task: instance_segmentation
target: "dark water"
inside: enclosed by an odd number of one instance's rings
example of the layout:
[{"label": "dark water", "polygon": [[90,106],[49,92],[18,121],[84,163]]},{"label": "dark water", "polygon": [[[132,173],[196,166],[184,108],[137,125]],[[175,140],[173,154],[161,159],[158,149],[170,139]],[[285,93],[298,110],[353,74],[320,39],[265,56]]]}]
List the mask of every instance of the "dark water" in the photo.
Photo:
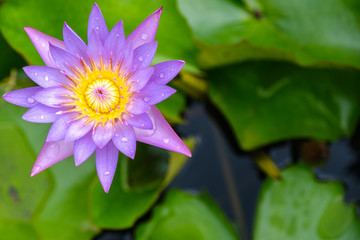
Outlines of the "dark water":
[{"label": "dark water", "polygon": [[[182,171],[171,184],[169,188],[178,188],[189,191],[206,191],[211,195],[231,221],[236,223],[237,229],[243,240],[252,239],[252,233],[254,225],[257,199],[264,176],[251,161],[249,153],[241,152],[238,148],[229,128],[217,112],[217,110],[199,103],[192,103],[185,115],[186,125],[177,126],[176,130],[183,136],[195,136],[198,143],[192,157]],[[360,156],[359,152],[360,144],[359,130],[352,139],[343,139],[327,146],[329,151],[324,157],[327,159],[326,164],[313,170],[320,180],[337,180],[343,182],[346,188],[346,202],[360,202]],[[303,141],[288,141],[269,146],[267,151],[279,168],[283,168],[300,159],[302,152],[301,148]],[[99,240],[132,240],[132,230],[126,231],[105,231],[95,239]]]}]

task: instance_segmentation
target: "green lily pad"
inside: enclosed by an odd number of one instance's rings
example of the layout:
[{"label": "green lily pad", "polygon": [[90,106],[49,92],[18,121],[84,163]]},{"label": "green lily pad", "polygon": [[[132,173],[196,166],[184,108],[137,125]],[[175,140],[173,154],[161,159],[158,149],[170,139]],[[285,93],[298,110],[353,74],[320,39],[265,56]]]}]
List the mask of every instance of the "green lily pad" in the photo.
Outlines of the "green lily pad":
[{"label": "green lily pad", "polygon": [[152,239],[161,240],[166,240],[170,239],[175,240],[181,240],[185,239],[192,240],[216,240],[220,239],[224,240],[231,239],[239,239],[236,234],[233,228],[214,201],[207,194],[195,195],[185,193],[179,190],[172,190],[167,193],[165,201],[154,208],[151,219],[138,227],[135,233],[135,239],[140,240],[148,240]]},{"label": "green lily pad", "polygon": [[357,216],[355,205],[346,204],[343,199],[344,195],[344,188],[340,183],[334,182],[320,182],[315,179],[310,168],[303,165],[289,167],[282,173],[283,181],[275,181],[271,179],[267,179],[263,185],[258,205],[254,237],[255,240],[277,240],[282,239],[301,240],[305,239],[320,240],[332,239],[335,240],[355,240],[360,238],[360,222]]},{"label": "green lily pad", "polygon": [[0,142],[0,191],[1,195],[0,200],[0,226],[1,238],[8,239],[38,239],[36,231],[31,221],[34,216],[34,212],[43,208],[38,204],[46,198],[46,192],[50,189],[49,175],[45,174],[34,180],[30,178],[30,169],[32,164],[32,160],[35,156],[23,134],[13,123],[0,120],[0,131],[1,135]]},{"label": "green lily pad", "polygon": [[[138,144],[137,154],[134,160],[123,157],[119,157],[119,162],[112,186],[108,194],[105,194],[99,182],[96,178],[91,191],[91,212],[94,223],[101,227],[109,229],[122,229],[131,227],[135,222],[139,218],[146,213],[159,197],[162,190],[166,187],[182,168],[189,157],[180,154],[171,152],[170,156],[168,151],[160,149],[144,144]],[[195,143],[194,139],[189,139],[184,142],[192,149]],[[118,182],[121,177],[121,184]]]},{"label": "green lily pad", "polygon": [[[0,174],[4,186],[0,187],[7,196],[0,199],[0,216],[5,216],[0,218],[0,229],[8,229],[1,232],[4,239],[32,239],[35,235],[39,239],[66,240],[74,239],[89,240],[100,230],[90,222],[88,200],[89,184],[95,173],[94,158],[90,159],[80,167],[76,168],[71,158],[64,160],[32,178],[30,176],[30,171],[36,158],[34,152],[38,153],[46,137],[46,133],[49,128],[49,124],[42,124],[28,123],[20,118],[26,108],[17,107],[0,100],[0,131],[4,142],[0,142],[0,157],[2,155],[1,168],[4,172]],[[14,230],[17,234],[11,234]]]},{"label": "green lily pad", "polygon": [[313,69],[303,68],[290,64],[275,62],[256,62],[243,64],[225,68],[220,68],[209,72],[210,97],[212,101],[227,118],[241,147],[246,150],[251,150],[281,140],[295,138],[313,138],[323,140],[334,140],[341,136],[347,136],[352,133],[359,117],[360,110],[358,89],[360,89],[359,72],[327,69]]},{"label": "green lily pad", "polygon": [[[43,64],[35,49],[32,45],[25,32],[22,27],[29,26],[54,37],[62,40],[62,28],[65,21],[75,30],[82,39],[86,40],[87,23],[90,11],[93,3],[85,0],[74,1],[70,0],[58,1],[54,1],[50,4],[45,0],[32,0],[26,1],[18,0],[3,2],[0,11],[0,28],[7,41],[29,61],[33,64],[41,65]],[[124,26],[126,35],[136,28],[145,18],[162,6],[164,7],[160,22],[156,39],[159,43],[157,54],[154,63],[158,62],[173,59],[187,60],[185,68],[190,71],[197,71],[197,67],[195,59],[196,48],[191,38],[191,32],[185,21],[178,11],[174,0],[170,1],[152,0],[121,1],[112,0],[98,3],[110,29],[113,26],[120,20],[124,20]]]},{"label": "green lily pad", "polygon": [[86,240],[90,239],[99,232],[99,228],[92,223],[89,214],[89,210],[90,206],[88,194],[89,194],[89,186],[95,174],[95,161],[93,157],[89,159],[79,167],[76,168],[72,157],[67,159],[66,159],[46,170],[47,171],[51,172],[54,177],[54,187],[50,194],[50,196],[44,204],[44,208],[38,215],[34,222],[36,228],[40,234],[45,239],[59,240],[68,239],[73,239]]},{"label": "green lily pad", "polygon": [[199,61],[204,67],[211,67],[252,59],[279,59],[292,61],[302,65],[329,65],[349,66],[360,68],[360,33],[359,29],[360,19],[359,4],[357,0],[330,0],[325,2],[321,0],[260,0],[256,1],[250,0],[245,1],[245,6],[238,1],[226,0],[200,0],[196,1],[186,0],[178,0],[179,9],[190,25],[195,37],[198,41],[198,45],[201,50]]}]

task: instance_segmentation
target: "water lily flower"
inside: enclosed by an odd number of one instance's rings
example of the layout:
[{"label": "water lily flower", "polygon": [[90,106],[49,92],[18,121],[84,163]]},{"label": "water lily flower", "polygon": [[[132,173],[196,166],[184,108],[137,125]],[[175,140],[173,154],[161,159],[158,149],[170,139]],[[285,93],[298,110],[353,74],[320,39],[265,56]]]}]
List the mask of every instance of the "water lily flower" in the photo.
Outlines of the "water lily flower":
[{"label": "water lily flower", "polygon": [[184,65],[184,61],[177,60],[164,62],[150,66],[157,48],[157,42],[154,41],[162,9],[160,8],[141,23],[129,36],[125,38],[122,21],[118,22],[109,32],[102,14],[96,2],[89,16],[87,35],[88,45],[65,23],[63,29],[63,42],[29,27],[24,28],[44,62],[46,66],[28,66],[24,68],[25,73],[39,86],[12,91],[2,96],[6,101],[24,107],[31,108],[22,116],[25,121],[40,123],[53,123],[46,139],[31,171],[31,177],[74,154],[75,165],[79,166],[95,152],[97,174],[105,192],[108,192],[112,182],[117,164],[119,151],[130,158],[134,158],[136,149],[136,141],[142,142],[190,156],[191,152],[170,126],[155,106],[176,91],[172,88],[165,85],[175,77]]}]

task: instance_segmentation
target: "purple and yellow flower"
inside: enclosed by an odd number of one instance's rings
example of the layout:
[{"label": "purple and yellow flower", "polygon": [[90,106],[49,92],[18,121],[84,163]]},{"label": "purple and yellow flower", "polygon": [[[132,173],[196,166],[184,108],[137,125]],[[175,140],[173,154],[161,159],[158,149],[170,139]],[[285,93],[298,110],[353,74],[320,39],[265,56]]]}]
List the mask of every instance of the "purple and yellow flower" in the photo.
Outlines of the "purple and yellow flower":
[{"label": "purple and yellow flower", "polygon": [[46,139],[31,171],[31,176],[35,175],[69,156],[74,155],[75,165],[79,166],[95,152],[97,174],[104,189],[107,193],[112,183],[117,163],[119,151],[131,158],[135,157],[136,141],[142,142],[190,156],[191,152],[166,121],[154,105],[167,98],[176,91],[172,88],[165,85],[176,76],[185,63],[179,60],[163,62],[150,67],[157,48],[157,42],[154,41],[162,9],[157,10],[140,24],[129,36],[125,38],[122,20],[109,31],[97,3],[92,8],[89,19],[87,35],[88,39],[88,45],[65,23],[63,29],[63,42],[29,27],[24,27],[26,31],[46,66],[28,66],[24,68],[25,73],[39,86],[12,91],[2,96],[6,101],[24,107],[31,108],[22,116],[25,121],[40,123],[53,123]]}]

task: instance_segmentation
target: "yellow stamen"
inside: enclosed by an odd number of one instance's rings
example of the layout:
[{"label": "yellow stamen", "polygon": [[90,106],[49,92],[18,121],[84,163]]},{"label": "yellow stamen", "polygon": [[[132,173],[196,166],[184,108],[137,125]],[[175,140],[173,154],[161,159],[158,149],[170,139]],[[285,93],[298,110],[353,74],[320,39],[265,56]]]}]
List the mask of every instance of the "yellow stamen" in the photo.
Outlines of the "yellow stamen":
[{"label": "yellow stamen", "polygon": [[68,96],[70,100],[62,105],[67,106],[74,107],[66,111],[69,112],[81,113],[77,118],[88,117],[88,121],[95,121],[95,125],[102,124],[109,120],[114,122],[117,119],[122,120],[122,114],[127,112],[125,108],[127,104],[131,101],[130,97],[133,93],[129,89],[130,87],[126,83],[129,76],[124,76],[123,72],[120,73],[120,69],[121,63],[113,68],[111,60],[107,66],[101,59],[100,63],[100,67],[90,58],[90,66],[83,61],[81,63],[83,72],[78,68],[71,68],[74,72],[76,76],[68,77],[73,84],[64,87],[71,91],[73,93]]}]

